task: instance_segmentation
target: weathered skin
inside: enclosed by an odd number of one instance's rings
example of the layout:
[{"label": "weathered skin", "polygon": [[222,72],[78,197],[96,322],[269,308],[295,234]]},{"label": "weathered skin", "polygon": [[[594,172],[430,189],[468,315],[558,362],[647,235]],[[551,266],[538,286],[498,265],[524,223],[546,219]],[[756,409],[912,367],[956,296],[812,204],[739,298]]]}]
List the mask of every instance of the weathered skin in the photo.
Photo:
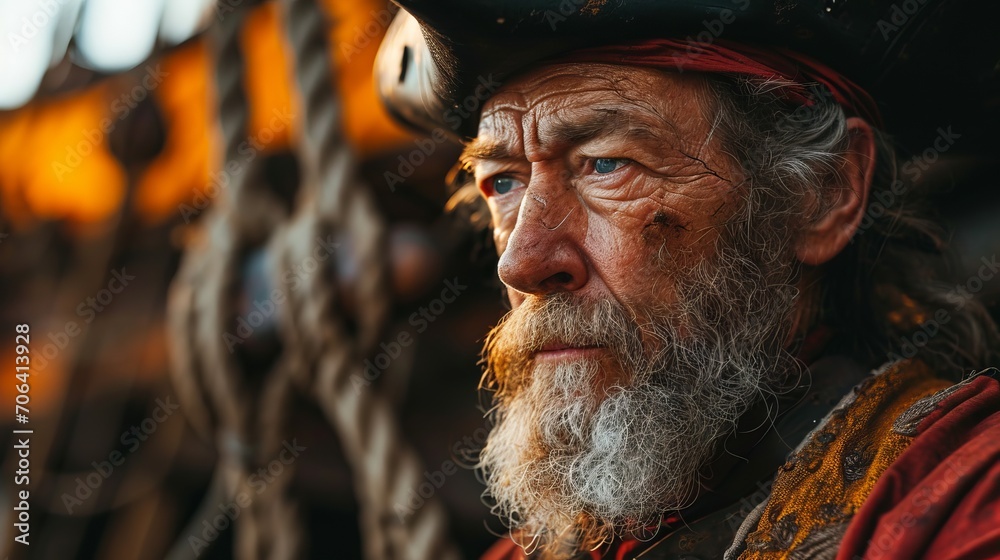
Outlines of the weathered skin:
[{"label": "weathered skin", "polygon": [[[506,85],[485,104],[477,139],[466,149],[466,159],[473,165],[475,180],[487,201],[493,217],[495,241],[501,256],[497,270],[515,307],[529,297],[567,290],[583,297],[612,297],[635,310],[654,302],[667,305],[674,301],[670,274],[650,268],[657,261],[684,267],[707,256],[718,234],[718,226],[733,215],[743,182],[737,163],[722,151],[720,139],[713,134],[711,94],[698,75],[669,73],[634,67],[570,63],[539,68]],[[821,265],[841,251],[861,220],[871,180],[875,147],[870,127],[862,120],[851,117],[852,143],[843,163],[843,184],[830,186],[829,211],[806,226],[796,244],[798,258],[807,265]],[[600,162],[610,173],[598,173],[594,166],[600,158],[625,158],[618,162]],[[506,177],[500,184],[512,187],[507,193],[495,193],[494,181]]]},{"label": "weathered skin", "polygon": [[[667,277],[639,283],[637,272],[648,269],[656,252],[697,255],[710,246],[723,211],[713,216],[704,208],[722,209],[732,197],[736,174],[729,160],[719,152],[718,142],[709,138],[710,124],[701,100],[706,94],[700,80],[689,76],[669,76],[657,71],[610,66],[582,68],[568,64],[551,70],[532,73],[494,96],[485,107],[477,143],[506,148],[510,159],[476,159],[475,178],[493,213],[495,239],[501,255],[498,271],[515,307],[526,294],[541,295],[555,291],[573,291],[582,296],[611,297],[635,305],[637,294],[669,302],[671,289]],[[518,186],[505,194],[494,194],[490,181],[501,174],[517,180]],[[594,168],[596,158],[624,158],[617,170],[601,175]],[[603,134],[601,119],[621,123]]]}]

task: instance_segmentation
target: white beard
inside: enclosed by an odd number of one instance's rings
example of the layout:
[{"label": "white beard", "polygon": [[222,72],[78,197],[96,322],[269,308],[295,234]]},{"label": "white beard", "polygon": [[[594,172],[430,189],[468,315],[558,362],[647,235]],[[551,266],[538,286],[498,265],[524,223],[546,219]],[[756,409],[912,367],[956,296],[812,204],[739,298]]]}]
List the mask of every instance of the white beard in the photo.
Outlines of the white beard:
[{"label": "white beard", "polygon": [[[732,279],[713,275],[707,285],[691,280],[691,297],[668,316],[662,309],[651,322],[640,327],[626,310],[612,302],[582,303],[565,294],[528,300],[493,331],[487,345],[487,377],[517,379],[522,386],[504,389],[494,412],[495,425],[480,458],[489,496],[495,501],[494,512],[522,534],[526,548],[543,547],[552,558],[564,557],[576,550],[591,548],[617,534],[640,532],[665,513],[691,506],[699,495],[703,467],[711,460],[719,441],[731,433],[740,418],[792,366],[783,345],[795,290],[790,285],[776,286],[770,293],[733,291]],[[607,363],[591,359],[557,362],[537,362],[526,357],[548,342],[562,339],[609,347],[620,372],[602,371]],[[728,305],[732,296],[756,312],[725,316],[725,325],[719,322],[717,310]],[[605,396],[594,389],[606,378],[617,379]],[[684,337],[679,335],[677,325],[683,323]],[[658,341],[656,349],[642,341]]]}]

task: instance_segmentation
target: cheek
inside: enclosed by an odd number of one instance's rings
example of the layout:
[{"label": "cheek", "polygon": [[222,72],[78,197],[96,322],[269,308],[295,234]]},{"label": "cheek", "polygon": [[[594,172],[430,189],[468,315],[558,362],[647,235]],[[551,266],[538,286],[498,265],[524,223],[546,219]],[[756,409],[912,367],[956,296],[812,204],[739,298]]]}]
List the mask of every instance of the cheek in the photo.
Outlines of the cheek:
[{"label": "cheek", "polygon": [[710,233],[701,238],[696,234],[700,229],[702,234],[713,229],[703,224],[699,224],[659,210],[655,210],[643,226],[641,232],[638,236],[640,242],[650,253],[652,257],[650,263],[653,266],[674,268],[692,265],[691,259],[697,257],[711,237]]},{"label": "cheek", "polygon": [[506,288],[509,304],[510,302],[511,309],[516,309],[523,303],[525,299],[525,295],[512,288]]},{"label": "cheek", "polygon": [[494,197],[487,200],[488,206],[490,210],[493,227],[493,235],[498,254],[502,254],[506,247],[510,236],[515,227],[518,215],[520,197],[516,197],[512,195],[500,200]]},{"label": "cheek", "polygon": [[614,268],[637,272],[658,261],[657,257],[667,253],[673,254],[685,246],[684,235],[692,218],[684,208],[679,208],[675,201],[668,201],[654,188],[639,188],[632,185],[619,190],[629,190],[629,196],[617,199],[592,197],[588,202],[588,243],[593,260],[610,265],[616,263]]},{"label": "cheek", "polygon": [[714,251],[717,229],[702,216],[680,211],[676,204],[667,209],[661,202],[648,199],[631,207],[629,211],[606,215],[590,214],[587,240],[588,252],[593,266],[609,289],[620,301],[637,309],[668,305],[676,301],[675,279],[694,267]]},{"label": "cheek", "polygon": [[586,243],[586,252],[594,270],[615,298],[627,305],[646,305],[652,300],[661,300],[667,295],[662,293],[668,273],[658,266],[658,254],[662,248],[661,243],[648,241],[642,234],[645,219],[624,213],[607,215],[589,214]]},{"label": "cheek", "polygon": [[493,237],[496,250],[498,256],[502,255],[506,249],[507,243],[509,236],[509,231],[504,231],[498,228],[494,228],[493,233]]}]

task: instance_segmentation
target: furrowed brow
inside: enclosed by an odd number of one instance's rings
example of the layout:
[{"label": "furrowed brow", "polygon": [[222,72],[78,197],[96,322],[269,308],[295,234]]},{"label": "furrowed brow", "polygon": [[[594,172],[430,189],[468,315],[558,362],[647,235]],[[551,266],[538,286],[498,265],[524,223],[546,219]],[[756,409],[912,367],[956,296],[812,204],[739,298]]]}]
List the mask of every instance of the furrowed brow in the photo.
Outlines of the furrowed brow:
[{"label": "furrowed brow", "polygon": [[518,151],[506,144],[487,139],[481,137],[477,137],[467,144],[460,156],[459,160],[463,166],[468,166],[473,164],[479,160],[504,160],[523,159],[523,155]]},{"label": "furrowed brow", "polygon": [[[598,108],[585,118],[577,120],[571,120],[564,118],[555,118],[544,132],[545,143],[557,145],[579,145],[598,137],[616,134],[622,134],[629,139],[655,139],[660,137],[651,126],[630,114],[609,108]],[[464,167],[472,167],[477,161],[488,160],[521,160],[525,157],[520,150],[494,140],[478,137],[467,144],[461,155],[459,160]]]},{"label": "furrowed brow", "polygon": [[602,108],[593,110],[586,118],[579,120],[557,119],[544,134],[547,141],[557,144],[579,145],[598,137],[616,134],[622,134],[628,138],[638,139],[659,137],[652,128],[628,114],[614,109]]}]

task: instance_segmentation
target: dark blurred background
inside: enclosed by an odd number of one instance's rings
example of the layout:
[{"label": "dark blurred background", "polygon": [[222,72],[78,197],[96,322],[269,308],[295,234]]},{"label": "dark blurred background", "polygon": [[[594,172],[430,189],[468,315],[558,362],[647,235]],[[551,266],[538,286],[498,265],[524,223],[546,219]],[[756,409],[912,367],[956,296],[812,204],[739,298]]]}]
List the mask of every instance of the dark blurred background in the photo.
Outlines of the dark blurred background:
[{"label": "dark blurred background", "polygon": [[[139,60],[100,64],[101,44],[88,59],[82,28],[62,45],[66,57],[47,70],[33,94],[30,90],[31,73],[3,57],[0,100],[8,105],[0,115],[0,191],[3,221],[0,243],[3,340],[0,351],[11,381],[0,386],[0,399],[12,409],[3,419],[2,555],[14,558],[165,558],[175,542],[191,552],[184,526],[193,521],[200,538],[205,529],[196,516],[219,458],[215,442],[198,434],[180,409],[145,433],[161,402],[181,403],[169,374],[165,311],[169,284],[178,269],[185,243],[205,214],[205,195],[221,162],[213,60],[203,29],[241,10],[246,11],[241,34],[249,114],[248,135],[262,147],[258,158],[269,181],[293,189],[302,174],[292,150],[302,111],[295,95],[280,9],[276,4],[181,2],[176,6],[153,2],[148,6],[116,7],[89,39],[138,23],[118,12],[161,10],[185,13],[163,16],[159,36],[144,55],[142,38],[127,53]],[[442,215],[448,195],[444,178],[460,147],[443,144],[392,192],[383,174],[416,148],[415,136],[392,123],[375,97],[370,71],[379,42],[396,7],[382,1],[321,2],[329,17],[329,55],[338,68],[336,91],[343,103],[343,127],[387,225],[394,273],[392,305],[383,340],[391,344],[397,333],[410,332],[414,341],[373,384],[397,405],[398,424],[432,476],[447,462],[465,464],[485,433],[476,391],[480,373],[477,362],[482,337],[504,310],[488,265],[475,264],[482,240],[456,220]],[[297,459],[289,492],[300,507],[306,558],[362,558],[353,479],[334,430],[314,402],[297,396],[288,430],[305,449]],[[449,535],[460,547],[463,557],[476,557],[494,538],[485,526],[489,512],[479,499],[482,488],[469,468],[448,469],[447,479],[432,496],[446,505]],[[14,543],[12,480],[17,461],[9,429],[31,428],[30,547]],[[30,424],[14,425],[14,324],[31,325]],[[41,6],[30,3],[22,17],[5,5],[0,20],[29,41],[9,57],[31,58],[30,48],[54,37],[43,37],[47,28],[58,36],[59,21],[38,16]],[[448,278],[469,286],[419,333],[408,318],[439,296]],[[191,558],[234,558],[232,527]],[[186,19],[191,37],[166,38],[168,22]],[[88,6],[67,0],[59,8],[83,20]],[[111,293],[116,272],[132,278],[120,293]],[[21,18],[34,21],[40,36],[28,37]],[[295,114],[288,126],[272,124],[273,115]],[[108,477],[105,463],[123,456]],[[98,488],[82,488],[89,475]],[[114,64],[134,64],[134,68],[118,71]],[[136,425],[144,439],[127,433]]]}]

